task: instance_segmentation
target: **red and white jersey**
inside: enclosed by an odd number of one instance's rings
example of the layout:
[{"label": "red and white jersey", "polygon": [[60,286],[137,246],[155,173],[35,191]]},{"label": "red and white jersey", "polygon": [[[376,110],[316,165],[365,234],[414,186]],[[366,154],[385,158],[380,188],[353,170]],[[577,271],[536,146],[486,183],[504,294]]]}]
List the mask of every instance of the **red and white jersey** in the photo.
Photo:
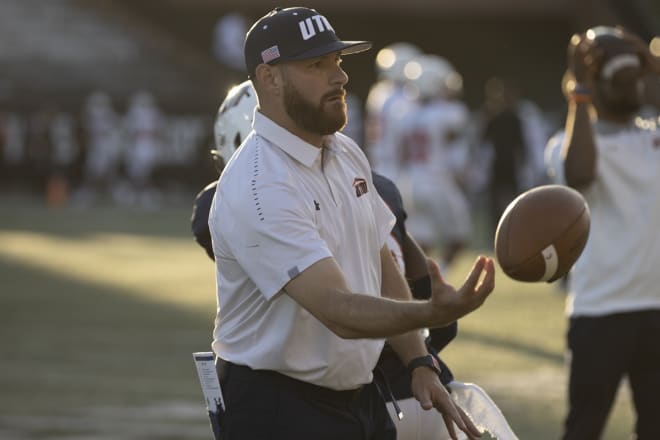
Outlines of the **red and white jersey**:
[{"label": "red and white jersey", "polygon": [[86,173],[93,178],[107,178],[117,172],[122,153],[121,130],[120,118],[113,108],[109,96],[103,92],[95,92],[88,98],[83,117],[84,128],[87,135]]},{"label": "red and white jersey", "polygon": [[398,163],[400,168],[396,182],[401,192],[405,208],[409,212],[408,229],[418,241],[425,246],[432,246],[438,243],[465,239],[470,235],[472,225],[470,210],[465,194],[458,184],[469,161],[469,144],[466,134],[469,118],[468,110],[462,103],[453,101],[434,101],[416,110],[407,116],[396,139]]},{"label": "red and white jersey", "polygon": [[151,95],[140,91],[132,99],[131,105],[126,116],[127,145],[125,155],[127,167],[127,173],[130,179],[136,181],[143,181],[148,179],[151,173],[156,166],[163,149],[163,145],[161,137],[164,124],[163,116]]},{"label": "red and white jersey", "polygon": [[432,181],[438,178],[458,177],[465,168],[469,159],[469,146],[466,134],[469,120],[469,111],[463,103],[455,101],[436,100],[418,108],[409,114],[402,123],[396,140],[397,146],[397,156],[400,169],[411,177],[416,176],[427,178]]}]

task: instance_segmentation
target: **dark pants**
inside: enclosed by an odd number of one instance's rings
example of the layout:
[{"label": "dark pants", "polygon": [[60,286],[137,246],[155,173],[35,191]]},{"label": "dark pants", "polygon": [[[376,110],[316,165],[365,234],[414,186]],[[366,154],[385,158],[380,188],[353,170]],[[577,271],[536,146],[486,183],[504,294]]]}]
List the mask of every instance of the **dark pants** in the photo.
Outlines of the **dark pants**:
[{"label": "dark pants", "polygon": [[622,377],[628,375],[637,417],[635,428],[638,440],[660,440],[660,310],[645,311],[616,314],[599,317],[580,317],[571,319],[568,334],[568,344],[571,354],[569,389],[569,410],[565,423],[564,440],[596,440],[600,438]]},{"label": "dark pants", "polygon": [[395,427],[387,411],[383,397],[376,385],[372,383],[353,391],[335,391],[293,379],[275,372],[263,370],[253,370],[243,366],[220,362],[217,366],[227,410],[221,418],[222,440],[311,440],[396,440]]}]

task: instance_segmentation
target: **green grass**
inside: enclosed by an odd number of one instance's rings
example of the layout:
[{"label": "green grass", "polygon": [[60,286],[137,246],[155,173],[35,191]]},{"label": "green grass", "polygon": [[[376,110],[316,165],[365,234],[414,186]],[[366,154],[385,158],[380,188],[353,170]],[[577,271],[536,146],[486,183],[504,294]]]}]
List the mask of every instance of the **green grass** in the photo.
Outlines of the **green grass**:
[{"label": "green grass", "polygon": [[[126,211],[106,206],[84,211],[71,209],[49,210],[34,199],[0,196],[0,427],[0,439],[211,439],[191,353],[209,349],[215,306],[213,265],[189,236],[190,203],[178,203],[157,212]],[[486,389],[501,408],[521,440],[557,439],[565,408],[564,330],[563,295],[552,285],[515,283],[498,273],[496,290],[480,310],[460,321],[458,338],[442,353],[458,380],[477,383]],[[626,438],[633,422],[628,394],[622,393],[612,414],[605,440]],[[454,266],[446,278],[457,283],[467,272],[475,253],[468,253]]]}]

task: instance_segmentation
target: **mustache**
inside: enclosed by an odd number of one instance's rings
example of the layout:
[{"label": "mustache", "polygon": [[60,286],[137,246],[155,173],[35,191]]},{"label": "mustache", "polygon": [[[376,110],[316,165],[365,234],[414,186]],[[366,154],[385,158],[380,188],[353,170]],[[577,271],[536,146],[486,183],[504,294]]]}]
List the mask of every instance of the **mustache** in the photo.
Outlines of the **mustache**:
[{"label": "mustache", "polygon": [[343,89],[338,89],[329,92],[323,95],[321,99],[324,101],[332,99],[339,98],[344,99],[346,95],[346,91]]}]

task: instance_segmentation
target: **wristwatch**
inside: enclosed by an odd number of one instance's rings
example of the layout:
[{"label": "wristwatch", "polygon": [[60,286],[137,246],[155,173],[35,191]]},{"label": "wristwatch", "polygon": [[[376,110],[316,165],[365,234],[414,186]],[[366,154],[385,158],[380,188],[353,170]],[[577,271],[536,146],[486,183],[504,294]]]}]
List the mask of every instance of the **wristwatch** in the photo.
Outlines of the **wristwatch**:
[{"label": "wristwatch", "polygon": [[412,375],[413,370],[419,367],[423,366],[427,367],[431,369],[440,377],[441,371],[440,366],[436,358],[430,354],[426,355],[422,356],[412,359],[407,366],[408,373]]}]

